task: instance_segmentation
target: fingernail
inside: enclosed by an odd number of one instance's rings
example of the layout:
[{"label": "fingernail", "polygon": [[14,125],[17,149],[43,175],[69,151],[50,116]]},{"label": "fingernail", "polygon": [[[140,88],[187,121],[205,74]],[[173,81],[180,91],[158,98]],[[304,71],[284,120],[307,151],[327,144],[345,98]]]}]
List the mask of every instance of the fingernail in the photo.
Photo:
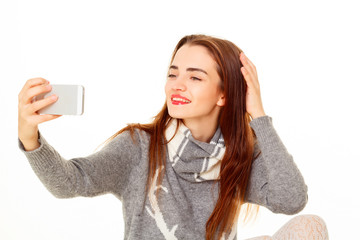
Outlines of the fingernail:
[{"label": "fingernail", "polygon": [[56,100],[58,97],[56,95],[52,95],[51,98],[51,100]]}]

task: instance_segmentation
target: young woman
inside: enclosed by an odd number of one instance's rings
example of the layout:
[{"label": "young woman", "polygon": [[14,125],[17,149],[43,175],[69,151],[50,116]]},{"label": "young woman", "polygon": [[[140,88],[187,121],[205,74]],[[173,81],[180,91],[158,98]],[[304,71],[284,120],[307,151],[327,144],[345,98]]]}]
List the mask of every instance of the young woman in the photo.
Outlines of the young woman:
[{"label": "young woman", "polygon": [[[253,64],[238,47],[229,41],[202,35],[190,35],[181,39],[175,48],[168,71],[168,78],[165,85],[166,101],[162,109],[151,124],[132,124],[116,133],[108,142],[103,149],[87,157],[65,160],[49,145],[38,131],[38,124],[58,117],[59,116],[37,114],[38,110],[56,101],[56,95],[37,102],[31,102],[32,98],[41,93],[50,91],[51,87],[46,79],[38,78],[28,80],[19,95],[19,135],[20,145],[35,172],[51,193],[60,198],[68,198],[78,196],[93,196],[111,192],[123,202],[125,230],[125,239],[236,239],[237,223],[240,215],[246,219],[261,205],[276,213],[295,214],[302,210],[307,202],[307,189],[302,176],[273,127],[271,118],[265,114],[262,103],[256,69]],[[325,239],[327,235],[325,226],[319,217],[313,216],[302,216],[289,223],[275,235],[276,239],[296,239],[293,229],[303,222],[312,222],[299,227],[307,234],[312,234],[313,230],[321,225],[320,235]],[[269,239],[264,236],[257,239]]]}]

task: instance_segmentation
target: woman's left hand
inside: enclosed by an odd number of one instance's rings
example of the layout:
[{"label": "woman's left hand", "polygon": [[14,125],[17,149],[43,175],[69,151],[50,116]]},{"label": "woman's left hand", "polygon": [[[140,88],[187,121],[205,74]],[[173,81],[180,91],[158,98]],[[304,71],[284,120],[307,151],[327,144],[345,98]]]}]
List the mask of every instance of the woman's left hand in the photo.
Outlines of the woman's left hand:
[{"label": "woman's left hand", "polygon": [[241,71],[244,76],[245,80],[247,84],[246,103],[246,109],[247,111],[250,115],[252,119],[266,115],[263,108],[260,91],[260,87],[257,74],[256,68],[254,64],[247,58],[243,52],[241,52],[240,57],[240,61],[242,62],[243,66],[242,68],[241,66]]}]

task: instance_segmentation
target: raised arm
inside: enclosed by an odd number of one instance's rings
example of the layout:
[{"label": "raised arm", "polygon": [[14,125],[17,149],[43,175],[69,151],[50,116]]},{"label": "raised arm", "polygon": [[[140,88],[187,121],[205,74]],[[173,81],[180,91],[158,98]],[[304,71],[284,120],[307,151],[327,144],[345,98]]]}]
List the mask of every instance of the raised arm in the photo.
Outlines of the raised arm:
[{"label": "raised arm", "polygon": [[27,81],[19,94],[19,109],[18,130],[19,146],[28,159],[35,173],[51,193],[57,197],[62,198],[66,198],[78,196],[92,196],[108,192],[116,192],[120,197],[127,184],[127,180],[132,168],[140,158],[141,150],[140,138],[138,132],[135,133],[134,140],[131,137],[129,132],[124,132],[115,138],[100,151],[84,158],[77,158],[66,160],[50,145],[45,140],[38,130],[38,125],[43,122],[51,120],[60,117],[53,115],[39,115],[37,111],[55,102],[57,98],[56,96],[51,96],[39,101],[32,102],[33,97],[45,92],[49,92],[51,88],[48,81],[42,78],[35,78]]},{"label": "raised arm", "polygon": [[257,136],[256,152],[261,151],[261,154],[254,160],[248,189],[248,202],[255,203],[266,207],[270,210],[276,213],[293,214],[300,212],[305,206],[307,202],[307,187],[301,174],[291,156],[282,142],[275,130],[273,126],[271,117],[264,116],[253,120],[250,124]]},{"label": "raised arm", "polygon": [[241,68],[245,80],[247,84],[246,108],[252,119],[250,125],[256,133],[257,139],[255,154],[260,149],[261,153],[253,162],[251,175],[247,193],[247,198],[249,202],[255,203],[266,207],[272,211],[278,213],[293,214],[302,210],[307,202],[307,187],[301,174],[293,160],[292,156],[288,152],[274,128],[270,117],[266,116],[261,99],[260,88],[257,71],[255,66],[243,52],[240,55],[240,61],[244,64]]},{"label": "raised arm", "polygon": [[114,193],[121,197],[123,192],[126,188],[131,171],[137,164],[141,158],[141,145],[139,142],[139,135],[135,132],[134,141],[127,130],[114,139],[99,151],[86,157],[76,158],[68,160],[64,159],[50,144],[48,144],[41,134],[38,141],[40,146],[36,149],[32,151],[26,151],[20,140],[19,143],[20,148],[28,159],[31,166],[36,174],[45,186],[55,197],[62,198],[69,198],[79,196],[84,196],[89,197],[107,193]]}]

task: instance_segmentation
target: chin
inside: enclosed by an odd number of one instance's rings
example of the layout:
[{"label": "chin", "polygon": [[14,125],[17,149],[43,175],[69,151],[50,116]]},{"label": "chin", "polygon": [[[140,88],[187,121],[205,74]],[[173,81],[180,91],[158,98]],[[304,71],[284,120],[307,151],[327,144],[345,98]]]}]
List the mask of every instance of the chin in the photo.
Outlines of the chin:
[{"label": "chin", "polygon": [[180,106],[176,106],[170,105],[168,104],[167,106],[169,115],[173,118],[180,119],[184,119],[190,117],[191,117],[191,115],[189,110],[191,109],[184,108]]},{"label": "chin", "polygon": [[169,111],[169,114],[172,118],[181,119],[183,118],[183,114],[175,113],[171,111]]},{"label": "chin", "polygon": [[168,112],[171,117],[174,118],[179,119],[183,119],[187,117],[187,115],[182,112],[178,110],[173,110],[175,109],[168,108]]}]

